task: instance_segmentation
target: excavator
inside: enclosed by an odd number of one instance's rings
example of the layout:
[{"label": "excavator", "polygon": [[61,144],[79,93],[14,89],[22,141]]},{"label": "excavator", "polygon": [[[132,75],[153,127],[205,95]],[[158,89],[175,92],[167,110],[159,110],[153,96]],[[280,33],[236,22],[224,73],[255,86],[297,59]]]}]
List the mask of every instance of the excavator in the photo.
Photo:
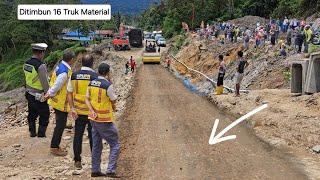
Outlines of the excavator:
[{"label": "excavator", "polygon": [[142,61],[144,64],[147,63],[155,63],[160,64],[160,60],[161,58],[160,53],[157,52],[157,50],[156,41],[153,39],[147,39],[145,43],[145,49],[143,53]]},{"label": "excavator", "polygon": [[113,45],[115,50],[117,51],[121,51],[130,50],[129,40],[127,36],[125,36],[125,27],[121,22],[119,29],[119,34],[117,35],[115,35],[115,37],[112,42]]},{"label": "excavator", "polygon": [[121,51],[130,50],[129,41],[126,37],[124,37],[116,36],[112,42],[115,50],[117,51]]}]

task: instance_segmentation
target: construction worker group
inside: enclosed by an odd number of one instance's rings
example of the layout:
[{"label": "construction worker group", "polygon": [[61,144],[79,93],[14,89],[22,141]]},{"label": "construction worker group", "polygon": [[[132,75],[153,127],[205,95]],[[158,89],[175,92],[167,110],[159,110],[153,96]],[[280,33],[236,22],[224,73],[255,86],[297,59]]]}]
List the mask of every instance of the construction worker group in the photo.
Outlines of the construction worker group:
[{"label": "construction worker group", "polygon": [[[67,123],[68,115],[75,121],[73,145],[74,161],[75,168],[82,169],[82,163],[81,159],[83,135],[87,126],[88,135],[92,157],[92,167],[91,176],[96,177],[105,176],[115,178],[119,177],[116,173],[117,161],[120,149],[118,137],[118,130],[113,122],[114,120],[115,101],[117,97],[114,92],[113,85],[110,76],[110,66],[106,63],[101,63],[98,68],[98,72],[93,71],[94,58],[90,55],[84,55],[82,59],[82,66],[79,71],[73,72],[71,67],[75,61],[75,54],[71,49],[66,49],[63,53],[63,58],[56,67],[49,82],[47,69],[43,59],[48,46],[44,43],[31,44],[33,55],[24,65],[24,70],[26,82],[26,91],[25,95],[28,103],[28,121],[30,137],[34,137],[45,138],[50,115],[49,105],[54,109],[56,122],[51,140],[50,153],[56,156],[67,156],[67,151],[60,146],[63,133]],[[101,172],[100,164],[103,145],[102,141],[103,139],[109,144],[110,148],[109,161],[106,173]],[[38,130],[36,127],[36,121],[39,117],[39,121]]]}]

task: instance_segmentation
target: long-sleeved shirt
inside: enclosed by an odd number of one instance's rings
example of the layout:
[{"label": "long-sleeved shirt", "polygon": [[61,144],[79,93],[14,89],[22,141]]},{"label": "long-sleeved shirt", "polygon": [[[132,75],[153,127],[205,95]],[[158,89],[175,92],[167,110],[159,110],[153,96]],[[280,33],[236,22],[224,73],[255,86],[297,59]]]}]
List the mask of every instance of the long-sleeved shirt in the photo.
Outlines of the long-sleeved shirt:
[{"label": "long-sleeved shirt", "polygon": [[[57,93],[68,80],[68,75],[65,71],[64,73],[62,73],[58,75],[54,84],[48,91],[48,93],[50,97],[54,97]],[[60,63],[63,63],[70,71],[71,69],[70,65],[66,62],[62,60],[62,62]]]},{"label": "long-sleeved shirt", "polygon": [[[48,75],[46,64],[43,64],[39,66],[38,71],[38,77],[41,84],[43,88],[43,91],[40,91],[31,87],[27,86],[26,87],[26,91],[32,93],[40,93],[47,92],[49,88]],[[36,59],[38,58],[35,57],[31,57]]]}]

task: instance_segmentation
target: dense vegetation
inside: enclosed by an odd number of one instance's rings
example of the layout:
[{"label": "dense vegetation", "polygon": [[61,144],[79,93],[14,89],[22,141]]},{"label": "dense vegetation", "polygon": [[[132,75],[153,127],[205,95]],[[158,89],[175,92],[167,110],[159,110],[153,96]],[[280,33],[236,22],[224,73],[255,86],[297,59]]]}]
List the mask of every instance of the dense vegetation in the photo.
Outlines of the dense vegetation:
[{"label": "dense vegetation", "polygon": [[171,37],[176,34],[178,34],[181,29],[181,22],[186,22],[191,29],[199,27],[202,21],[209,23],[213,21],[222,21],[247,15],[254,15],[269,18],[271,17],[276,18],[285,18],[283,16],[304,18],[320,11],[320,0],[163,0],[159,5],[151,7],[142,14],[139,21],[142,28],[150,30],[162,28],[166,36]]},{"label": "dense vegetation", "polygon": [[67,48],[72,48],[77,52],[83,52],[85,48],[79,47],[79,43],[75,42],[70,42],[59,40],[58,36],[62,35],[62,30],[65,28],[69,28],[72,30],[79,29],[82,33],[86,34],[94,30],[106,28],[116,30],[116,24],[120,24],[123,16],[118,14],[110,21],[19,21],[17,18],[17,5],[21,3],[30,3],[28,4],[45,3],[51,4],[58,3],[79,3],[79,0],[4,0],[0,0],[0,64],[1,62],[0,71],[0,91],[7,90],[24,85],[24,77],[22,69],[22,66],[25,60],[31,56],[30,44],[37,42],[46,42],[49,46],[47,53],[46,61],[50,69],[62,56],[62,51]]},{"label": "dense vegetation", "polygon": [[114,14],[118,12],[122,13],[120,14],[131,15],[138,15],[149,7],[150,5],[155,4],[160,2],[160,0],[81,0],[82,3],[91,4],[97,4],[106,3],[111,4],[112,8],[112,13]]},{"label": "dense vegetation", "polygon": [[[76,43],[61,41],[58,37],[64,28],[77,29],[85,34],[98,29],[112,29],[116,30],[120,23],[122,22],[128,25],[136,25],[137,21],[141,27],[148,30],[163,29],[166,37],[171,37],[177,34],[181,31],[181,22],[186,22],[192,29],[198,27],[202,21],[209,23],[213,21],[220,21],[247,15],[256,15],[264,17],[275,17],[292,16],[305,17],[320,11],[320,0],[170,0],[118,1],[117,2],[120,7],[125,8],[119,11],[129,11],[134,10],[135,12],[144,11],[138,20],[134,17],[124,16],[115,11],[112,21],[21,21],[17,20],[17,5],[24,3],[32,4],[41,3],[53,4],[58,3],[80,3],[80,0],[0,0],[0,81],[0,90],[8,90],[23,85],[23,76],[22,67],[23,63],[31,54],[30,44],[36,42],[46,42],[49,46],[47,52],[46,61],[51,68],[61,56],[63,50],[70,47],[74,48],[77,52],[83,52],[84,48],[81,47]],[[113,5],[113,10],[117,6],[116,1],[107,1]],[[177,51],[182,43],[186,43],[181,40],[176,45]],[[142,3],[143,8],[138,9],[138,3]],[[154,4],[148,9],[142,9],[147,7],[151,4]],[[124,6],[123,2],[131,2]],[[125,9],[129,4],[131,9]]]}]

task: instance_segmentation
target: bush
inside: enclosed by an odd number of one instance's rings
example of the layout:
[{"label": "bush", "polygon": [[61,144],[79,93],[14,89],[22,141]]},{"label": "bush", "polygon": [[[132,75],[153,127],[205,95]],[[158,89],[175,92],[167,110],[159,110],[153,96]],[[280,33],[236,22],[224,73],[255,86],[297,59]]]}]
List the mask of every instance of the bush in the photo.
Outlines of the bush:
[{"label": "bush", "polygon": [[[31,57],[32,51],[30,46],[24,46],[20,47],[17,47],[17,51],[12,50],[5,55],[0,67],[0,82],[1,80],[0,86],[1,90],[10,90],[19,87],[23,86],[25,81],[24,78],[23,65],[27,59]],[[49,71],[53,68],[58,61],[62,59],[63,55],[63,49],[71,48],[77,54],[86,52],[85,48],[80,46],[80,43],[76,42],[62,41],[55,41],[51,49],[57,48],[58,50],[48,53],[44,60],[48,67]]]},{"label": "bush", "polygon": [[85,53],[86,52],[86,48],[84,47],[75,47],[77,48],[72,48],[74,51],[76,55],[80,53]]},{"label": "bush", "polygon": [[178,35],[177,37],[176,35],[173,46],[178,50],[180,50],[183,45],[184,47],[187,43],[186,42],[186,37],[183,35]]},{"label": "bush", "polygon": [[320,46],[319,45],[315,45],[311,44],[309,46],[309,53],[312,53],[320,51]]},{"label": "bush", "polygon": [[291,79],[291,71],[289,70],[285,70],[284,72],[283,70],[283,75],[286,82],[288,83]]},{"label": "bush", "polygon": [[63,56],[63,52],[62,50],[58,50],[58,51],[51,52],[44,60],[46,62],[49,69],[52,69],[55,65]]},{"label": "bush", "polygon": [[[52,52],[43,60],[46,62],[49,69],[50,70],[54,67],[57,62],[62,59],[63,55],[63,50],[58,50],[53,52]],[[75,52],[76,56],[77,54],[86,52],[86,48],[82,47],[81,47],[79,43],[78,43],[71,47],[67,47],[71,49]]]},{"label": "bush", "polygon": [[0,78],[2,82],[2,84],[1,85],[3,90],[9,90],[19,86],[22,86],[24,83],[24,79],[23,64],[25,60],[26,59],[18,59],[13,62],[7,62],[3,64],[2,65],[0,69],[2,73],[0,74]]},{"label": "bush", "polygon": [[81,44],[76,41],[71,41],[59,40],[55,40],[54,39],[53,44],[51,48],[49,47],[50,49],[55,50],[62,50],[72,47],[77,46],[81,46],[79,45]]}]

